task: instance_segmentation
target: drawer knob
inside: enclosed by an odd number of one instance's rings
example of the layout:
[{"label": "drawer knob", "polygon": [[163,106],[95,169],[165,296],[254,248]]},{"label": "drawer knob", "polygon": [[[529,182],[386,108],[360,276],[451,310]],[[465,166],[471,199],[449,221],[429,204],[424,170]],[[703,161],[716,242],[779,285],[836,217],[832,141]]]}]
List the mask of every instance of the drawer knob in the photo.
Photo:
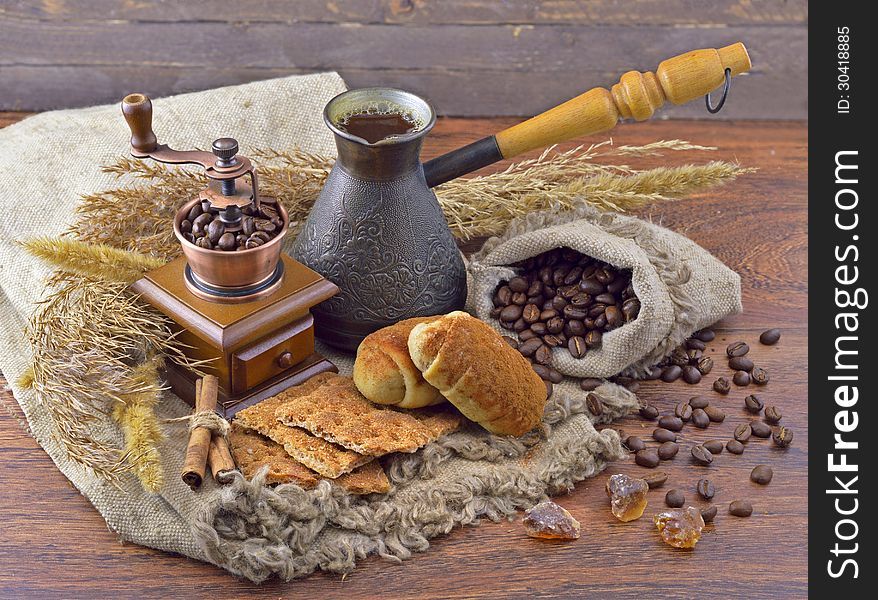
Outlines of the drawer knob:
[{"label": "drawer knob", "polygon": [[292,352],[286,351],[276,358],[276,363],[281,369],[286,369],[294,365]]}]

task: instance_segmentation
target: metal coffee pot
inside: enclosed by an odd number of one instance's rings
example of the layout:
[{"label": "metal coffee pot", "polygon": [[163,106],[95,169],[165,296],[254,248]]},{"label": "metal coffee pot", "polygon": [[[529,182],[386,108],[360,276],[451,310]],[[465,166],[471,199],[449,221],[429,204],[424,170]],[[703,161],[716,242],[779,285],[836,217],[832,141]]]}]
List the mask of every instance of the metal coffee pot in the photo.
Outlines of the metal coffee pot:
[{"label": "metal coffee pot", "polygon": [[[678,105],[705,95],[724,84],[723,96],[715,110],[707,96],[707,108],[715,113],[726,99],[731,77],[749,71],[751,64],[746,48],[740,42],[723,48],[696,50],[661,62],[655,73],[628,71],[611,89],[595,88],[535,117],[421,165],[419,154],[424,139],[436,122],[436,113],[430,103],[415,94],[392,88],[379,87],[350,90],[334,97],[324,109],[324,120],[334,135],[339,156],[291,252],[295,258],[339,286],[341,292],[313,309],[317,337],[340,350],[355,351],[362,339],[373,331],[407,318],[440,314],[462,308],[466,297],[466,268],[431,188],[484,166],[575,137],[607,131],[622,119],[647,120],[667,100]],[[340,124],[345,116],[368,110],[405,111],[418,125],[416,130],[373,142],[349,133]]]}]

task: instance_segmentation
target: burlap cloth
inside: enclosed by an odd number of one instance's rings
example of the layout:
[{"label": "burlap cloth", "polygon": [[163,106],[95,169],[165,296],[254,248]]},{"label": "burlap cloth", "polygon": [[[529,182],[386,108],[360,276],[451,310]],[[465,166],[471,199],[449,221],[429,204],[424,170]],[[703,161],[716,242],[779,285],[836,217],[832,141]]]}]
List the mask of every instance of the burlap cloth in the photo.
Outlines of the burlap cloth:
[{"label": "burlap cloth", "polygon": [[[249,483],[241,478],[221,489],[210,480],[195,494],[179,478],[186,437],[183,426],[167,425],[160,450],[166,482],[161,494],[147,494],[132,475],[117,488],[70,461],[53,437],[53,423],[32,389],[16,389],[14,382],[31,364],[31,350],[23,334],[29,316],[45,291],[44,280],[50,270],[13,243],[34,235],[58,235],[71,224],[78,196],[119,186],[115,176],[102,173],[99,167],[127,153],[128,132],[117,105],[40,114],[0,131],[0,275],[0,369],[11,383],[34,436],[56,464],[124,540],[209,561],[257,582],[274,575],[289,579],[320,569],[342,572],[352,569],[356,560],[375,553],[395,561],[427,548],[429,538],[450,531],[455,525],[475,523],[481,516],[499,520],[535,503],[548,494],[562,493],[622,455],[618,434],[609,429],[597,433],[587,411],[572,393],[575,383],[560,384],[547,407],[542,429],[521,440],[493,437],[474,425],[414,454],[391,459],[384,464],[393,485],[388,495],[354,498],[326,481],[307,493],[294,485],[267,488],[258,477]],[[267,81],[156,100],[154,126],[161,140],[176,148],[207,147],[213,138],[230,134],[239,139],[244,155],[251,149],[300,147],[311,152],[334,154],[334,144],[320,117],[326,101],[345,88],[339,76],[330,73]],[[637,407],[632,393],[609,384],[599,389],[607,408],[601,418],[607,422]],[[158,411],[161,419],[179,418],[191,411],[179,398],[167,393]],[[122,435],[110,418],[95,426],[94,436],[122,447]],[[350,361],[333,355],[343,373],[350,370]]]}]

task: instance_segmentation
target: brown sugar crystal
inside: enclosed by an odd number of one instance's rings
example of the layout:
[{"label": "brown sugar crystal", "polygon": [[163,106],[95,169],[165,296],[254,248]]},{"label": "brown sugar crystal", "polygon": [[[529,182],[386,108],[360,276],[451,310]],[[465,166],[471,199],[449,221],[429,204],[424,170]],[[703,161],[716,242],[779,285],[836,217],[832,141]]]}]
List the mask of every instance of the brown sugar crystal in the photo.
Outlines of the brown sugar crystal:
[{"label": "brown sugar crystal", "polygon": [[649,489],[648,483],[643,479],[633,478],[624,474],[615,474],[608,479],[606,486],[606,492],[610,499],[612,513],[621,521],[625,522],[639,519],[647,505],[647,493]]},{"label": "brown sugar crystal", "polygon": [[527,510],[523,522],[528,536],[538,538],[571,540],[580,538],[581,525],[566,509],[551,501],[544,501]]},{"label": "brown sugar crystal", "polygon": [[700,511],[696,507],[691,507],[663,511],[655,515],[654,522],[664,542],[676,548],[694,548],[701,536],[702,530],[705,524]]}]

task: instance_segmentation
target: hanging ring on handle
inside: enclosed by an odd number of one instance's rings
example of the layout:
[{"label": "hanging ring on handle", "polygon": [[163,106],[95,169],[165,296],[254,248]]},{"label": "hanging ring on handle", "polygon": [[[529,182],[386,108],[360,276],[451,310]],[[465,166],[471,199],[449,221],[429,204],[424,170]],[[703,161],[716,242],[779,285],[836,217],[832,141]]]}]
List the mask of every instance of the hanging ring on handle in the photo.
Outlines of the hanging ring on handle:
[{"label": "hanging ring on handle", "polygon": [[722,96],[718,104],[714,107],[711,102],[710,93],[705,95],[706,106],[709,113],[714,114],[718,113],[723,107],[728,95],[731,83],[731,68],[726,68],[724,72],[725,78],[725,83],[723,89]]}]

